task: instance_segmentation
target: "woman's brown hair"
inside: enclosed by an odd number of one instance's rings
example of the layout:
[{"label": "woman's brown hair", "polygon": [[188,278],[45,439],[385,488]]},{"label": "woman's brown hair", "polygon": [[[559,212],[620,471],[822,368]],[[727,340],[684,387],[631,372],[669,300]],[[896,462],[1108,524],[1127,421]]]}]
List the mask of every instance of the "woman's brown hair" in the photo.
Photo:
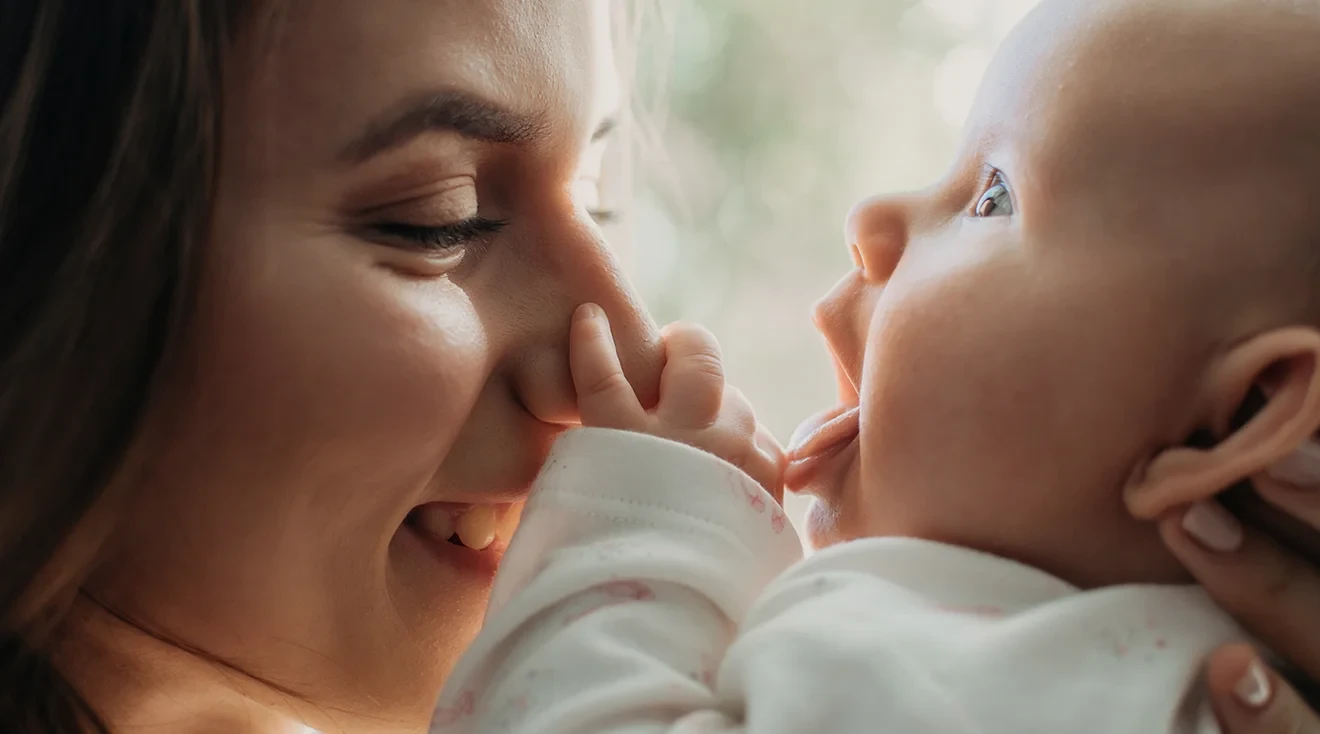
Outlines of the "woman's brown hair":
[{"label": "woman's brown hair", "polygon": [[217,155],[222,62],[244,3],[225,0],[4,0],[0,10],[0,732],[106,732],[106,728],[50,660],[62,621],[106,536],[113,495],[180,330],[186,323],[198,254],[206,234]]}]

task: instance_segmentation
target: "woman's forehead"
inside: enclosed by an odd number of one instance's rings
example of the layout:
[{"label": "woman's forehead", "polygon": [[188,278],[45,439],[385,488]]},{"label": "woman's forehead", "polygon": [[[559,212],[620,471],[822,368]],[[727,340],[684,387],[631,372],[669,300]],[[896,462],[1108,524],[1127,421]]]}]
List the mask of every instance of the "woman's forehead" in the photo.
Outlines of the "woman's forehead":
[{"label": "woman's forehead", "polygon": [[260,37],[244,45],[241,71],[228,98],[231,113],[251,132],[289,152],[321,158],[347,144],[407,101],[442,94],[461,94],[521,116],[540,120],[556,138],[584,138],[612,108],[618,96],[608,31],[608,0],[377,0],[320,0],[295,4],[273,24],[257,29]]}]

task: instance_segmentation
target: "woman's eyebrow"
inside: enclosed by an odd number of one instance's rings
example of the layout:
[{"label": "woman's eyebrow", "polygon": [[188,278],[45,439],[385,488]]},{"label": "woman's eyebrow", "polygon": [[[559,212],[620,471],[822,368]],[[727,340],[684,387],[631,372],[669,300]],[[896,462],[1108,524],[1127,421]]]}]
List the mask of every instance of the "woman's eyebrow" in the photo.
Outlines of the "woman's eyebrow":
[{"label": "woman's eyebrow", "polygon": [[451,131],[472,139],[495,143],[530,143],[546,135],[546,125],[539,117],[515,112],[476,97],[460,92],[447,91],[419,96],[404,103],[396,110],[369,124],[353,141],[343,148],[340,158],[351,163],[361,163],[388,150],[396,148],[425,133],[436,131]]}]

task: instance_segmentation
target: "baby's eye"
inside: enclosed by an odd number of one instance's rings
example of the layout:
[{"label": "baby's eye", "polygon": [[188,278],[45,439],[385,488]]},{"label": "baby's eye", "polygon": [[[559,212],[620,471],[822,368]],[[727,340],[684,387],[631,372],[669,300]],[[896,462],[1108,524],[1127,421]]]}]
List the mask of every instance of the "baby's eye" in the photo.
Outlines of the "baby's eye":
[{"label": "baby's eye", "polygon": [[996,173],[989,187],[981,196],[977,202],[974,211],[977,217],[1011,216],[1014,212],[1014,206],[1011,192],[1001,174]]}]

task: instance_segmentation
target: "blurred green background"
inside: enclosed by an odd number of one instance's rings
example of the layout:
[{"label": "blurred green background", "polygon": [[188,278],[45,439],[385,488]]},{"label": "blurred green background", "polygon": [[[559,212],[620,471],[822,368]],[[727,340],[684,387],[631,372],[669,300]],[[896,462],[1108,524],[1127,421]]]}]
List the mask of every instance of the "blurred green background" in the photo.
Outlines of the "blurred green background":
[{"label": "blurred green background", "polygon": [[[634,278],[661,323],[684,318],[708,325],[721,339],[730,380],[750,396],[762,420],[784,442],[802,418],[835,402],[833,376],[823,344],[810,324],[810,307],[851,265],[841,236],[843,218],[853,203],[871,194],[929,186],[949,162],[977,85],[997,44],[1037,0],[672,0],[656,4],[639,48],[639,97],[654,102],[646,116],[656,130],[637,166],[630,256]],[[804,506],[795,500],[788,509],[799,519]]]}]

